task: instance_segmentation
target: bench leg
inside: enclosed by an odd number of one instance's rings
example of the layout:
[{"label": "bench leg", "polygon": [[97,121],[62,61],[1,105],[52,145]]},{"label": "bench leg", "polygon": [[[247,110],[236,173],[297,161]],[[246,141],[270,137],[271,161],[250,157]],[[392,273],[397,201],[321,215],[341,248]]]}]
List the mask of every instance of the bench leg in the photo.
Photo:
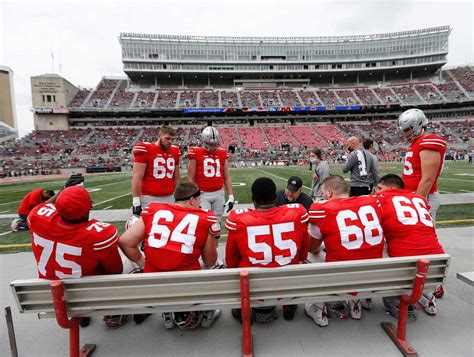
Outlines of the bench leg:
[{"label": "bench leg", "polygon": [[248,271],[242,271],[240,274],[240,281],[241,303],[242,329],[242,357],[252,357],[253,355],[252,343],[251,326],[250,294],[249,274]]},{"label": "bench leg", "polygon": [[400,306],[397,330],[391,322],[382,322],[381,326],[389,336],[404,356],[418,356],[416,351],[406,340],[406,330],[408,318],[408,308],[410,304],[415,304],[421,297],[426,279],[426,275],[429,265],[429,261],[425,259],[420,259],[418,263],[416,276],[414,282],[411,296],[400,296]]},{"label": "bench leg", "polygon": [[56,319],[60,327],[65,329],[69,329],[70,351],[70,357],[83,357],[90,356],[97,346],[90,344],[86,345],[81,349],[79,348],[80,342],[80,325],[79,327],[80,318],[73,318],[69,319],[67,315],[67,308],[64,299],[64,291],[62,281],[55,281],[50,284],[53,297]]}]

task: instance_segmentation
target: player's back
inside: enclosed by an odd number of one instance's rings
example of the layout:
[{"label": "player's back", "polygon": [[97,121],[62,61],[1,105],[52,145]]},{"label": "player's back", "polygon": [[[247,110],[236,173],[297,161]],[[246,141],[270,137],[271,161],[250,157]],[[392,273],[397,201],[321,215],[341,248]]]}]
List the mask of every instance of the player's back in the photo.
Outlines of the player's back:
[{"label": "player's back", "polygon": [[205,192],[211,192],[219,190],[223,187],[224,181],[224,165],[229,156],[227,150],[219,147],[213,154],[203,148],[197,147],[191,147],[188,152],[187,157],[196,161],[196,170],[195,177],[196,183],[201,190]]},{"label": "player's back", "polygon": [[235,260],[232,250],[240,256],[239,262],[232,263],[241,267],[255,266],[268,267],[275,267],[298,263],[306,258],[309,242],[306,223],[308,219],[308,215],[304,207],[299,204],[290,204],[263,210],[240,209],[231,211],[225,226],[229,229],[228,245],[230,243],[229,250],[226,250],[226,262]]},{"label": "player's back", "polygon": [[81,223],[69,223],[64,221],[58,213],[54,204],[46,203],[34,208],[28,217],[32,239],[32,248],[38,267],[39,277],[52,280],[106,274],[100,260],[106,258],[111,250],[117,251],[118,233],[113,225],[95,220],[91,220]]},{"label": "player's back", "polygon": [[376,195],[382,206],[383,217],[382,218],[382,225],[388,249],[389,256],[407,256],[431,254],[441,254],[445,252],[439,243],[431,216],[429,212],[429,206],[425,198],[405,190],[396,189],[382,191]]},{"label": "player's back", "polygon": [[380,223],[382,215],[381,210],[374,197],[368,196],[357,196],[359,197],[338,198],[322,203],[313,203],[310,209],[309,216],[309,222],[318,226],[321,232],[326,249],[326,261],[340,261],[379,258],[383,256],[384,238],[382,228]]},{"label": "player's back", "polygon": [[144,222],[146,235],[144,247],[145,257],[145,272],[172,271],[197,270],[201,269],[199,262],[200,255],[208,237],[209,233],[216,234],[220,231],[220,226],[218,218],[210,211],[206,211],[199,209],[188,208],[173,204],[157,203],[152,203],[143,210],[141,216]]}]

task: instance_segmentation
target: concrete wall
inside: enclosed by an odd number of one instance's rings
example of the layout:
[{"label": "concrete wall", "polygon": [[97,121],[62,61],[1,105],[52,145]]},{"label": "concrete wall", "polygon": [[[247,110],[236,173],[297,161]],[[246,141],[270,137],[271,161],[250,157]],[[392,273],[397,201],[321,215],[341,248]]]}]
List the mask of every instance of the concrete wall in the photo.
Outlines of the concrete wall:
[{"label": "concrete wall", "polygon": [[35,130],[68,130],[69,127],[68,122],[68,114],[42,114],[34,113],[34,118]]},{"label": "concrete wall", "polygon": [[0,121],[4,123],[13,128],[17,129],[16,116],[15,102],[14,98],[13,79],[13,71],[9,68],[4,66],[0,66]]}]

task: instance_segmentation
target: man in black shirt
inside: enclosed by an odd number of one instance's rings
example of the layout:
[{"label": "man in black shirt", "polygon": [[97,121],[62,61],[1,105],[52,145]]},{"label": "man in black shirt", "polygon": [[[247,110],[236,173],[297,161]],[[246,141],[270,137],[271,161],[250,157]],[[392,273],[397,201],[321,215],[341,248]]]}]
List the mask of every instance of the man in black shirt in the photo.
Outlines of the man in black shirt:
[{"label": "man in black shirt", "polygon": [[278,191],[277,196],[276,205],[280,206],[285,204],[296,203],[302,204],[308,212],[313,201],[310,197],[301,191],[303,184],[302,179],[296,176],[293,176],[289,178],[286,189],[283,191]]}]

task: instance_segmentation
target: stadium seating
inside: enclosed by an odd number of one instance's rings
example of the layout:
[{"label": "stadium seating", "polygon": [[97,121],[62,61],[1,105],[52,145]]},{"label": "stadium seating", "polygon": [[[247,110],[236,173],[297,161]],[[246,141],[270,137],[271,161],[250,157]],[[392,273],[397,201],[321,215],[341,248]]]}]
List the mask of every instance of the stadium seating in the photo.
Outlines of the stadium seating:
[{"label": "stadium seating", "polygon": [[330,143],[335,144],[340,143],[338,144],[344,143],[345,139],[345,136],[336,126],[332,125],[316,125],[318,126],[314,126],[314,128],[319,135],[320,135]]},{"label": "stadium seating", "polygon": [[398,96],[403,104],[408,104],[415,105],[424,104],[421,98],[418,96],[410,85],[406,85],[400,86],[396,85],[398,86],[393,86],[391,87]]},{"label": "stadium seating", "polygon": [[339,96],[339,97],[342,101],[344,105],[352,105],[361,104],[360,102],[351,90],[338,90],[334,92]]},{"label": "stadium seating", "polygon": [[119,108],[128,109],[130,106],[135,96],[135,92],[125,91],[117,91],[111,101],[110,106],[112,108]]},{"label": "stadium seating", "polygon": [[264,104],[260,101],[259,91],[254,91],[242,90],[240,93],[241,102],[243,107],[260,107]]},{"label": "stadium seating", "polygon": [[197,92],[195,91],[182,91],[184,92],[180,92],[179,101],[179,107],[196,107],[197,103]]},{"label": "stadium seating", "polygon": [[269,107],[277,106],[281,106],[280,100],[278,94],[278,92],[274,90],[264,90],[259,92],[262,99],[263,106],[271,106]]},{"label": "stadium seating", "polygon": [[76,108],[81,107],[84,103],[85,99],[87,98],[91,91],[86,89],[82,89],[81,91],[80,89],[69,105],[69,107]]},{"label": "stadium seating", "polygon": [[239,144],[238,137],[235,128],[225,127],[221,127],[223,128],[218,128],[222,141],[222,147],[226,149],[228,149],[229,145],[231,145],[238,148]]},{"label": "stadium seating", "polygon": [[316,91],[324,106],[329,107],[333,107],[341,105],[345,104],[338,100],[338,99],[332,90],[325,89],[321,89]]},{"label": "stadium seating", "polygon": [[211,108],[215,108],[219,107],[219,99],[218,92],[214,91],[203,91],[201,92],[200,93],[200,101],[199,106],[202,108],[206,108],[204,107]]},{"label": "stadium seating", "polygon": [[139,108],[148,109],[152,108],[154,99],[156,94],[155,92],[147,92],[139,91],[136,99],[133,104],[132,108]]},{"label": "stadium seating", "polygon": [[399,101],[397,97],[390,88],[389,88],[378,87],[374,88],[374,91],[382,101],[383,104],[390,104],[399,103]]},{"label": "stadium seating", "polygon": [[414,88],[420,95],[426,103],[435,103],[444,102],[444,98],[443,98],[442,94],[440,94],[432,84],[419,84],[414,86]]},{"label": "stadium seating", "polygon": [[226,108],[229,107],[236,108],[240,106],[239,103],[238,99],[237,92],[233,91],[221,91],[222,107]]},{"label": "stadium seating", "polygon": [[295,91],[291,90],[281,90],[280,89],[279,94],[281,101],[281,105],[284,106],[301,106],[302,104]]},{"label": "stadium seating", "polygon": [[380,100],[377,98],[375,94],[371,89],[367,88],[357,88],[353,90],[360,100],[362,105],[377,105],[381,104]]},{"label": "stadium seating", "polygon": [[270,145],[265,136],[261,128],[257,127],[239,127],[238,130],[239,135],[244,149],[269,149]]},{"label": "stadium seating", "polygon": [[171,91],[162,90],[158,92],[158,97],[156,105],[157,110],[158,109],[175,108],[177,103],[177,92],[171,90]]},{"label": "stadium seating", "polygon": [[320,148],[329,146],[329,144],[323,139],[314,131],[312,127],[308,126],[289,126],[288,128],[302,145],[308,148],[315,147]]},{"label": "stadium seating", "polygon": [[297,147],[302,146],[291,134],[285,126],[269,126],[263,128],[264,131],[270,142],[273,147],[277,148],[281,148],[282,145],[289,145],[292,147]]},{"label": "stadium seating", "polygon": [[307,106],[319,106],[323,104],[317,99],[317,98],[314,92],[315,91],[303,90],[299,90],[298,93],[302,100],[304,105]]},{"label": "stadium seating", "polygon": [[345,133],[349,136],[353,136],[358,137],[360,141],[361,140],[363,139],[365,135],[357,125],[350,123],[339,123],[338,126],[341,130],[341,131]]}]

